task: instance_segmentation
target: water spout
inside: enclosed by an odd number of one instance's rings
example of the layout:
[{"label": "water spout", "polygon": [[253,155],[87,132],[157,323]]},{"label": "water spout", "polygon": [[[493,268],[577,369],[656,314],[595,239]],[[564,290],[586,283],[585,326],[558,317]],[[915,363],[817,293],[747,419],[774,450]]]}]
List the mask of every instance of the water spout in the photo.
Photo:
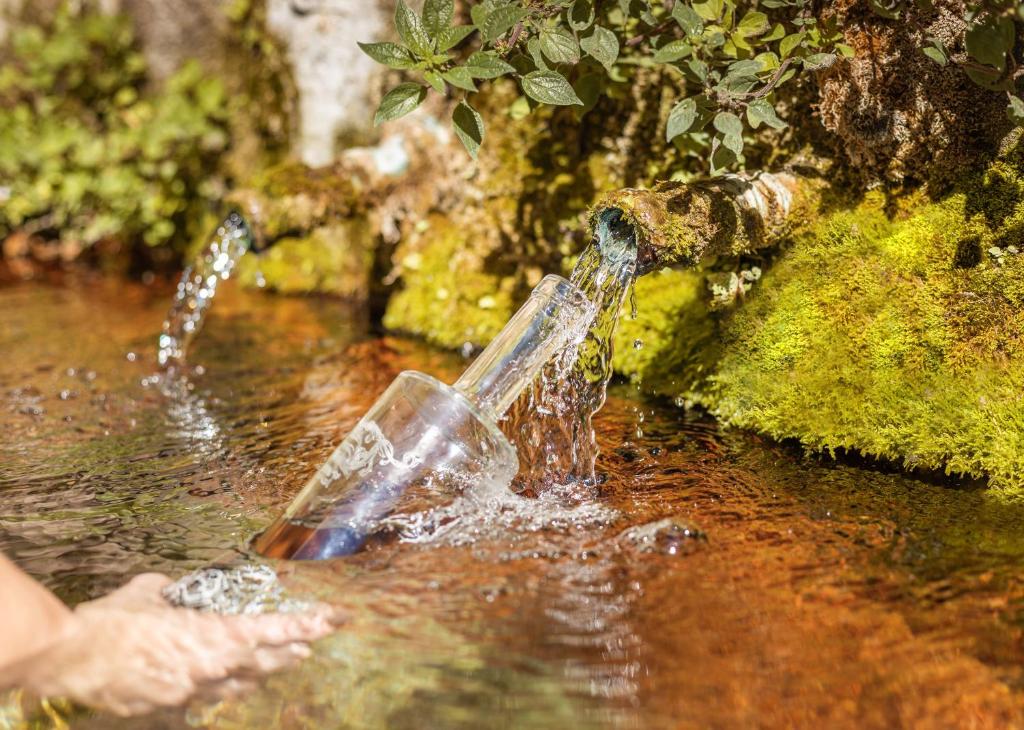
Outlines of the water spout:
[{"label": "water spout", "polygon": [[658,268],[672,265],[695,266],[710,256],[743,254],[771,245],[786,229],[795,211],[813,198],[816,188],[814,184],[789,173],[759,173],[755,175],[728,175],[690,183],[663,182],[648,190],[624,189],[609,194],[594,207],[593,224],[596,231],[605,212],[614,209],[635,230],[638,249],[637,275],[643,275]]}]

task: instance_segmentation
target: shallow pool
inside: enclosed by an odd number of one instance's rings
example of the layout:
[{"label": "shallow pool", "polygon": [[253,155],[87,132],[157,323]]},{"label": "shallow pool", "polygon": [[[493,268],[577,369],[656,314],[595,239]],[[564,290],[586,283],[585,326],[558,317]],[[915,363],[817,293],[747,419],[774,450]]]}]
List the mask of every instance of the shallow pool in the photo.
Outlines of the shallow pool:
[{"label": "shallow pool", "polygon": [[[352,621],[299,668],[269,678],[242,700],[202,704],[128,721],[77,711],[68,716],[72,728],[455,728],[1024,727],[1024,504],[978,485],[902,475],[875,466],[827,461],[747,435],[719,431],[714,424],[639,397],[634,387],[620,384],[596,419],[604,482],[593,498],[573,490],[487,501],[467,495],[399,523],[351,560],[279,566],[288,585],[347,607]],[[400,369],[414,368],[452,381],[466,362],[407,340],[374,336],[364,312],[330,300],[275,297],[224,287],[190,360],[198,368],[180,388],[163,388],[155,379],[155,342],[171,291],[100,279],[82,279],[61,285],[16,284],[0,290],[0,548],[70,603],[98,596],[139,572],[157,570],[176,576],[210,562],[239,559],[251,535],[270,522]]]}]

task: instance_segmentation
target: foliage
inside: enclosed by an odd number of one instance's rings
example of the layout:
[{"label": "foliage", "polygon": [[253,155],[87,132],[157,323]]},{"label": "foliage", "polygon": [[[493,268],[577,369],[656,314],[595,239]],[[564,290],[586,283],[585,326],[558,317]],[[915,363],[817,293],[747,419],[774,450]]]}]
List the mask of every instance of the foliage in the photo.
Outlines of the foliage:
[{"label": "foliage", "polygon": [[[417,72],[423,81],[402,83],[386,95],[376,115],[376,124],[398,118],[419,106],[431,88],[443,94],[451,90],[463,98],[452,117],[456,132],[474,158],[484,135],[483,123],[465,97],[481,84],[506,75],[516,78],[528,105],[575,106],[581,115],[593,108],[601,96],[626,83],[641,68],[668,69],[676,77],[680,91],[664,132],[670,142],[709,153],[712,170],[730,167],[742,156],[745,132],[764,126],[778,129],[786,126],[774,106],[774,91],[802,70],[825,68],[835,62],[837,54],[850,54],[833,22],[815,19],[809,0],[716,0],[658,3],[635,0],[596,3],[591,0],[484,0],[470,6],[471,24],[456,25],[453,0],[426,0],[421,16],[398,0],[394,22],[400,42],[360,43],[367,55],[392,68]],[[452,50],[472,36],[473,49]]]},{"label": "foliage", "polygon": [[[485,131],[466,96],[496,78],[515,77],[523,94],[520,104],[575,107],[582,116],[642,68],[666,69],[676,79],[679,92],[664,129],[666,138],[681,148],[708,155],[711,171],[729,168],[742,160],[745,137],[762,126],[777,129],[787,126],[776,106],[776,90],[802,72],[821,70],[854,53],[844,42],[835,17],[814,14],[811,0],[622,0],[603,2],[590,0],[484,0],[469,5],[470,24],[457,24],[453,0],[427,0],[420,15],[398,0],[394,22],[399,42],[360,43],[365,52],[380,63],[413,74],[417,80],[404,82],[386,95],[374,120],[377,125],[411,112],[423,102],[430,89],[462,98],[452,119],[458,137],[475,158]],[[967,6],[966,53],[954,54],[937,38],[930,38],[921,52],[943,66],[952,62],[982,86],[1007,93],[1011,120],[1024,122],[1024,103],[1013,90],[1015,21],[1024,19],[1024,5],[1010,0],[992,0]],[[868,0],[876,15],[902,23],[907,4],[926,10],[932,9],[931,0]]]},{"label": "foliage", "polygon": [[224,91],[218,80],[205,77],[197,65],[186,66],[157,94],[147,93],[145,62],[136,49],[129,23],[123,18],[62,10],[45,26],[21,27],[12,38],[9,55],[0,72],[0,239],[17,230],[29,233],[53,233],[82,247],[112,236],[143,239],[148,245],[186,241],[186,222],[199,220],[204,199],[216,197],[214,173],[219,155],[227,146]]}]

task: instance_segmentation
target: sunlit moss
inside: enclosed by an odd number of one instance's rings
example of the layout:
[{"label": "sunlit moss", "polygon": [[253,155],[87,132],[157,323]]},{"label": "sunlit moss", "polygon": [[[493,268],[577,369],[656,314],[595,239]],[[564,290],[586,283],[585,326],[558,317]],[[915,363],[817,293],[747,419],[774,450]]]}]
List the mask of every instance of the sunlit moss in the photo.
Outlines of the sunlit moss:
[{"label": "sunlit moss", "polygon": [[[641,318],[625,322],[618,336],[616,365],[650,389],[705,406],[723,422],[781,438],[793,438],[815,450],[847,449],[917,467],[990,478],[991,484],[1010,489],[1024,489],[1024,255],[1015,252],[1024,210],[1019,162],[1015,158],[1001,162],[937,203],[918,197],[903,202],[894,216],[885,212],[880,195],[871,195],[854,208],[830,213],[800,232],[738,306],[714,318],[712,334],[698,275],[671,272],[675,286],[641,285],[637,291]],[[632,339],[643,339],[644,351],[630,352]],[[690,342],[712,342],[711,346],[689,349]]]}]

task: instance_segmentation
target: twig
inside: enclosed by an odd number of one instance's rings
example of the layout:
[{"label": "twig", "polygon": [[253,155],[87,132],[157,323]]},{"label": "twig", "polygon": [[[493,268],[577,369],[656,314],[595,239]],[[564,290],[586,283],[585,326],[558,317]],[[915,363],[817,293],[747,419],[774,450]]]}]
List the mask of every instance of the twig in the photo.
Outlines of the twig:
[{"label": "twig", "polygon": [[628,47],[635,47],[652,35],[662,32],[674,23],[674,19],[669,18],[661,23],[657,26],[627,40],[624,44]]},{"label": "twig", "polygon": [[744,95],[749,98],[758,99],[763,98],[768,95],[779,82],[782,76],[791,64],[794,59],[791,57],[784,60],[780,65],[771,79],[758,91]]}]

